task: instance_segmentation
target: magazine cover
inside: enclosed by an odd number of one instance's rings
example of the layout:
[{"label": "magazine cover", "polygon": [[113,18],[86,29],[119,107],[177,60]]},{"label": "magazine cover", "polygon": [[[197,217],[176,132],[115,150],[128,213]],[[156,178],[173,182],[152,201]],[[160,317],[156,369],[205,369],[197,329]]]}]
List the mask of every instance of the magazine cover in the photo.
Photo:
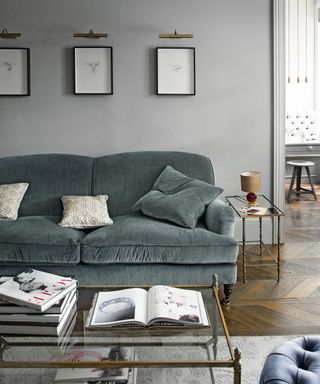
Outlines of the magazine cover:
[{"label": "magazine cover", "polygon": [[44,272],[33,269],[28,269],[20,274],[9,279],[0,285],[0,298],[10,302],[36,309],[42,312],[49,308],[66,295],[77,286],[77,281],[71,278],[65,277]]},{"label": "magazine cover", "polygon": [[[129,370],[128,368],[109,368],[105,369],[95,368],[63,368],[58,370],[55,379],[56,382],[71,382],[84,381],[91,382],[104,381],[127,382]],[[85,349],[75,348],[67,351],[60,360],[63,361],[104,361],[108,360],[112,361],[121,360],[132,360],[133,356],[133,348],[127,348],[116,346],[117,347],[105,348],[91,348]]]},{"label": "magazine cover", "polygon": [[[15,304],[6,300],[0,299],[0,314],[4,313],[5,314],[13,314],[17,313],[21,314],[34,313],[38,314],[39,312],[38,310],[28,307]],[[66,306],[69,304],[71,297],[74,293],[74,291],[70,291],[66,296],[54,303],[51,307],[46,310],[46,313],[60,314],[64,311]],[[13,277],[10,276],[0,276],[0,285]]]}]

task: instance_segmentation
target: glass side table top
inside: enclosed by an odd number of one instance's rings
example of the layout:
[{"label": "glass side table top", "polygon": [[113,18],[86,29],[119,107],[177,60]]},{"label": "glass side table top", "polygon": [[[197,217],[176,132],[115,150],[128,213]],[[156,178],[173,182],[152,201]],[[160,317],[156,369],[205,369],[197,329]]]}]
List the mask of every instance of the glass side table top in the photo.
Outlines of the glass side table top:
[{"label": "glass side table top", "polygon": [[258,195],[255,205],[251,205],[249,206],[245,195],[235,195],[233,196],[226,196],[226,200],[232,207],[239,217],[265,217],[284,216],[284,213],[275,205],[267,198],[263,195]]},{"label": "glass side table top", "polygon": [[[84,326],[95,293],[102,290],[119,289],[129,288],[124,286],[79,286],[79,295],[78,310],[75,324],[69,335],[63,341],[56,337],[40,336],[12,335],[1,335],[0,340],[0,371],[11,371],[9,375],[11,381],[0,380],[3,384],[11,383],[14,374],[16,382],[25,374],[25,368],[34,368],[47,371],[49,382],[54,382],[56,368],[114,368],[121,367],[138,368],[138,376],[140,368],[189,368],[194,367],[207,369],[210,381],[214,382],[214,367],[232,368],[233,383],[240,384],[241,367],[240,362],[240,351],[233,349],[219,300],[217,285],[213,285],[191,286],[178,286],[182,288],[201,291],[210,320],[210,327],[200,328],[168,327],[128,328],[89,329]],[[134,359],[127,361],[72,361],[61,361],[63,354],[70,348],[99,348],[112,346],[132,347],[134,351]],[[4,368],[15,368],[14,372]],[[150,379],[150,384],[158,382]],[[141,286],[147,290],[150,286]]]}]

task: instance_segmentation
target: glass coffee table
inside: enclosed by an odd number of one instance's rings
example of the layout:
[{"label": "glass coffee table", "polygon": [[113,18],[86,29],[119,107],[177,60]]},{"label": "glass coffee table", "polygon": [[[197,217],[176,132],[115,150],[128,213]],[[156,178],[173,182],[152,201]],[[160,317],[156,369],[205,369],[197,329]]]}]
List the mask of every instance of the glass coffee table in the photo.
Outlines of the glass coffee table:
[{"label": "glass coffee table", "polygon": [[[0,384],[23,383],[53,383],[58,368],[136,368],[137,383],[157,384],[184,383],[186,379],[190,380],[193,376],[203,382],[241,384],[241,353],[237,348],[233,349],[227,327],[219,300],[217,276],[214,274],[212,285],[182,286],[176,287],[201,291],[210,320],[210,327],[199,328],[175,327],[130,328],[124,327],[94,330],[83,327],[85,322],[95,293],[104,290],[117,290],[133,287],[123,286],[80,286],[78,290],[79,296],[77,313],[71,332],[63,338],[44,336],[10,335],[1,334],[1,324],[0,328]],[[64,361],[60,358],[70,348],[101,348],[110,346],[133,347],[134,356],[131,360],[79,361]],[[151,286],[140,286],[147,289]]]}]

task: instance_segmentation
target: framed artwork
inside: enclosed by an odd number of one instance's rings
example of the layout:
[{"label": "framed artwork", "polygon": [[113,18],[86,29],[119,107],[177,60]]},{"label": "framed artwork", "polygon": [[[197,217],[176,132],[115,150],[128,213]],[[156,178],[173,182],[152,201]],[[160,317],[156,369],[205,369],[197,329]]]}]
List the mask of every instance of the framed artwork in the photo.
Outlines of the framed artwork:
[{"label": "framed artwork", "polygon": [[157,47],[156,50],[157,74],[157,95],[195,95],[195,47]]},{"label": "framed artwork", "polygon": [[112,47],[108,46],[93,46],[87,47],[81,46],[83,47],[74,47],[74,94],[93,95],[109,95],[113,94],[113,54]]},{"label": "framed artwork", "polygon": [[30,48],[0,48],[0,96],[30,96]]}]

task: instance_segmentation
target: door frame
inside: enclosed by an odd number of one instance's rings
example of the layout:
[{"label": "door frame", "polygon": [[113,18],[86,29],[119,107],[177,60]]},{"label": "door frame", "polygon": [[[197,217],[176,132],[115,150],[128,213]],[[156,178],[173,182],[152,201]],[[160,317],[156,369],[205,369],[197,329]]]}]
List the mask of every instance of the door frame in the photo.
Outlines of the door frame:
[{"label": "door frame", "polygon": [[[285,202],[285,190],[284,186],[285,180],[285,66],[286,62],[285,55],[285,33],[286,11],[286,0],[273,0],[273,202],[282,210],[284,210]],[[282,220],[281,237],[281,241],[284,242],[284,220]],[[274,228],[274,240],[278,228]]]}]

